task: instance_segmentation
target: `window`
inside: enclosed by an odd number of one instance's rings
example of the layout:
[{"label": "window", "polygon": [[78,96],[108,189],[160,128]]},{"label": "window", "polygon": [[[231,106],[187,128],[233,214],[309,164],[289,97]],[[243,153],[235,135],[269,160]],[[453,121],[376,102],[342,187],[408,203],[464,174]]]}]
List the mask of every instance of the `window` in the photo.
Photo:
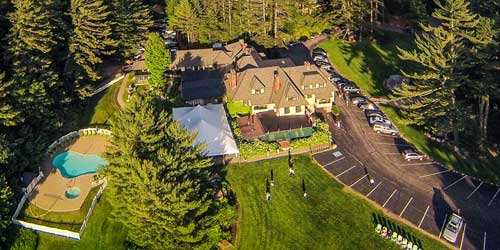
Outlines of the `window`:
[{"label": "window", "polygon": [[256,110],[266,110],[267,108],[267,106],[265,105],[257,105],[253,107],[255,111]]},{"label": "window", "polygon": [[284,113],[287,114],[291,113],[290,112],[290,108],[289,107],[285,107],[284,109]]},{"label": "window", "polygon": [[308,94],[304,96],[308,99],[314,98],[313,97],[313,95],[312,94]]},{"label": "window", "polygon": [[296,101],[297,99],[297,97],[293,96],[295,97],[287,97],[287,101]]},{"label": "window", "polygon": [[296,109],[296,113],[302,112],[302,107],[300,106],[296,106],[295,111]]},{"label": "window", "polygon": [[262,88],[260,89],[252,89],[252,94],[263,94],[264,93],[264,89]]},{"label": "window", "polygon": [[305,90],[309,89],[312,89],[312,85],[305,85],[304,84],[303,89],[307,89]]},{"label": "window", "polygon": [[323,88],[327,85],[324,83],[320,83],[319,86],[319,88]]}]

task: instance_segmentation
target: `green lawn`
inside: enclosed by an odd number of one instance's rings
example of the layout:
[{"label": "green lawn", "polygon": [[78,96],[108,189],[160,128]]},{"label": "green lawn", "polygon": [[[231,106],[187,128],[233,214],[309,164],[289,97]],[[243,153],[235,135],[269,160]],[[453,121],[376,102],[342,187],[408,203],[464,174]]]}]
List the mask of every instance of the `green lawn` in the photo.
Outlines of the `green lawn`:
[{"label": "green lawn", "polygon": [[[381,211],[357,195],[345,188],[326,173],[308,156],[304,155],[294,156],[296,177],[292,178],[288,174],[287,157],[246,164],[233,164],[228,167],[227,177],[238,200],[238,227],[236,241],[237,249],[292,249],[296,250],[305,249],[385,249],[400,249],[392,242],[381,238],[374,231],[376,217],[382,215]],[[420,242],[421,247],[426,250],[448,248],[407,226],[400,225],[401,230],[412,237],[415,242]],[[274,172],[275,186],[271,188],[272,201],[265,201],[265,180],[269,177],[271,168]],[[304,200],[301,185],[303,177],[305,181],[309,198]]]},{"label": "green lawn", "polygon": [[[398,46],[406,49],[410,49],[414,47],[411,37],[399,34],[391,33],[387,33],[379,37],[376,42],[364,42],[356,44],[351,44],[344,41],[336,40],[326,41],[319,46],[323,48],[328,52],[330,60],[339,73],[348,79],[354,82],[362,89],[364,94],[370,97],[387,97],[391,93],[383,87],[383,81],[388,78],[391,74],[399,74],[400,68],[408,68],[409,64],[400,60],[397,56],[398,52],[396,48]],[[419,128],[403,125],[402,117],[395,108],[387,106],[380,107],[389,118],[398,128],[402,137],[414,144],[418,149],[435,160],[449,167],[474,176],[489,180],[496,183],[500,183],[500,168],[495,167],[498,163],[498,159],[490,159],[483,161],[479,161],[471,159],[465,160],[459,159],[455,152],[449,147],[429,140]]]},{"label": "green lawn", "polygon": [[397,56],[397,46],[407,49],[413,48],[413,43],[411,37],[395,33],[388,33],[384,36],[380,36],[378,43],[365,41],[360,43],[352,44],[342,40],[332,40],[324,42],[319,46],[328,52],[328,57],[337,70],[345,77],[354,82],[360,87],[367,96],[372,96],[383,97],[390,93],[383,87],[383,81],[393,74],[400,74],[400,68],[405,67],[406,63],[400,60]]},{"label": "green lawn", "polygon": [[[37,250],[88,250],[92,249],[107,250],[122,250],[126,249],[125,244],[126,236],[126,232],[121,224],[113,221],[110,219],[112,209],[110,205],[106,200],[106,193],[105,191],[99,203],[97,204],[87,227],[80,241],[71,240],[42,233],[38,233]],[[22,240],[21,236],[18,240]]]},{"label": "green lawn", "polygon": [[97,193],[100,187],[95,187],[90,191],[83,204],[81,209],[77,211],[69,212],[49,212],[30,204],[26,207],[20,215],[19,219],[24,221],[46,226],[69,230],[71,231],[78,232],[80,228],[91,205],[93,199]]}]

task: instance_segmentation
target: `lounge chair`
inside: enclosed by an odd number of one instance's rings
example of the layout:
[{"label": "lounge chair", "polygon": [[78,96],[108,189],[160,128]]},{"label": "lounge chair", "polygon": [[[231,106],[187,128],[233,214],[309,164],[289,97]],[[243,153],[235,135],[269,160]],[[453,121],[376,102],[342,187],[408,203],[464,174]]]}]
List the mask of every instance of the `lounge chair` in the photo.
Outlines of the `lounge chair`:
[{"label": "lounge chair", "polygon": [[391,238],[392,241],[396,242],[398,237],[398,234],[395,232],[393,232]]},{"label": "lounge chair", "polygon": [[403,241],[402,235],[398,235],[397,240],[396,244],[397,243],[399,245],[403,244],[402,243],[402,239]]},{"label": "lounge chair", "polygon": [[381,224],[377,224],[376,229],[375,227],[375,232],[378,234],[380,234],[382,229],[382,225]]},{"label": "lounge chair", "polygon": [[384,226],[382,229],[381,233],[379,234],[383,237],[385,237],[387,233],[387,227]]},{"label": "lounge chair", "polygon": [[404,238],[402,242],[401,247],[402,249],[406,249],[407,245],[407,241],[408,242],[406,238]]},{"label": "lounge chair", "polygon": [[408,242],[407,248],[405,249],[410,250],[414,249],[413,248],[413,243],[412,242]]},{"label": "lounge chair", "polygon": [[412,250],[419,250],[419,247],[415,244],[414,243],[413,248]]}]

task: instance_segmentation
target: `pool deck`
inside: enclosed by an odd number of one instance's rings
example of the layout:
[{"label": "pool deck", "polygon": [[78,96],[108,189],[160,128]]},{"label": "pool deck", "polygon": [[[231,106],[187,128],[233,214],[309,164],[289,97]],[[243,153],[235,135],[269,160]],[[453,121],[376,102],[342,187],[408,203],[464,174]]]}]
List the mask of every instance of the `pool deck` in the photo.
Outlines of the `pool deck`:
[{"label": "pool deck", "polygon": [[[92,186],[92,182],[94,174],[87,174],[69,179],[62,176],[60,171],[52,165],[53,158],[63,151],[71,151],[83,154],[93,155],[98,154],[102,154],[109,143],[106,137],[102,136],[88,136],[86,137],[81,137],[71,145],[61,150],[43,162],[42,166],[44,173],[48,174],[36,187],[32,192],[30,196],[30,203],[42,209],[54,212],[66,212],[79,210],[83,204]],[[66,198],[65,193],[68,187],[78,187],[80,190],[80,194],[77,198],[71,199]]]}]

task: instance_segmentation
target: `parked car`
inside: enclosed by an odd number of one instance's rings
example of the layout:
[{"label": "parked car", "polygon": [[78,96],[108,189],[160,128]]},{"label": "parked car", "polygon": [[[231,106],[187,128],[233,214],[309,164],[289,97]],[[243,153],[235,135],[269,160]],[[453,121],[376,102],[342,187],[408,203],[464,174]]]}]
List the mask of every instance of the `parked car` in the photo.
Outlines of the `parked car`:
[{"label": "parked car", "polygon": [[385,115],[381,112],[383,111],[377,110],[365,110],[365,114],[366,116],[370,116],[376,114],[381,115],[385,117]]},{"label": "parked car", "polygon": [[[377,117],[383,119],[387,119],[387,118],[383,113],[379,112],[374,112],[370,113],[365,113],[365,114],[369,120],[372,117]],[[365,110],[368,111],[378,111],[376,110]]]},{"label": "parked car", "polygon": [[463,222],[463,218],[457,214],[453,213],[450,218],[445,228],[443,233],[443,237],[447,240],[452,243],[455,243],[462,226]]},{"label": "parked car", "polygon": [[377,133],[389,134],[393,135],[397,135],[399,132],[393,125],[380,123],[377,123],[373,125],[373,130]]},{"label": "parked car", "polygon": [[326,51],[321,48],[315,48],[314,50],[313,48],[312,55],[314,56],[319,55],[323,55],[321,56],[327,57],[328,55]]},{"label": "parked car", "polygon": [[350,96],[351,103],[356,105],[361,104],[369,103],[367,102],[369,101],[365,98],[361,96]]},{"label": "parked car", "polygon": [[315,61],[315,65],[319,67],[321,67],[323,65],[330,65],[330,63],[326,61]]},{"label": "parked car", "polygon": [[372,116],[368,118],[368,121],[370,125],[373,125],[377,123],[386,124],[391,125],[392,123],[388,120],[380,117]]},{"label": "parked car", "polygon": [[402,154],[405,160],[409,161],[414,160],[423,160],[424,158],[424,156],[418,153],[415,150],[411,149],[407,149],[409,150],[404,150]]},{"label": "parked car", "polygon": [[362,104],[358,105],[358,109],[359,108],[364,111],[369,110],[378,110],[378,107],[374,104],[370,102],[369,102],[365,104]]},{"label": "parked car", "polygon": [[355,86],[353,85],[349,85],[345,86],[342,88],[345,93],[360,93],[361,90]]},{"label": "parked car", "polygon": [[327,58],[323,56],[319,55],[315,56],[314,55],[313,61],[316,62],[318,61],[329,62]]}]

